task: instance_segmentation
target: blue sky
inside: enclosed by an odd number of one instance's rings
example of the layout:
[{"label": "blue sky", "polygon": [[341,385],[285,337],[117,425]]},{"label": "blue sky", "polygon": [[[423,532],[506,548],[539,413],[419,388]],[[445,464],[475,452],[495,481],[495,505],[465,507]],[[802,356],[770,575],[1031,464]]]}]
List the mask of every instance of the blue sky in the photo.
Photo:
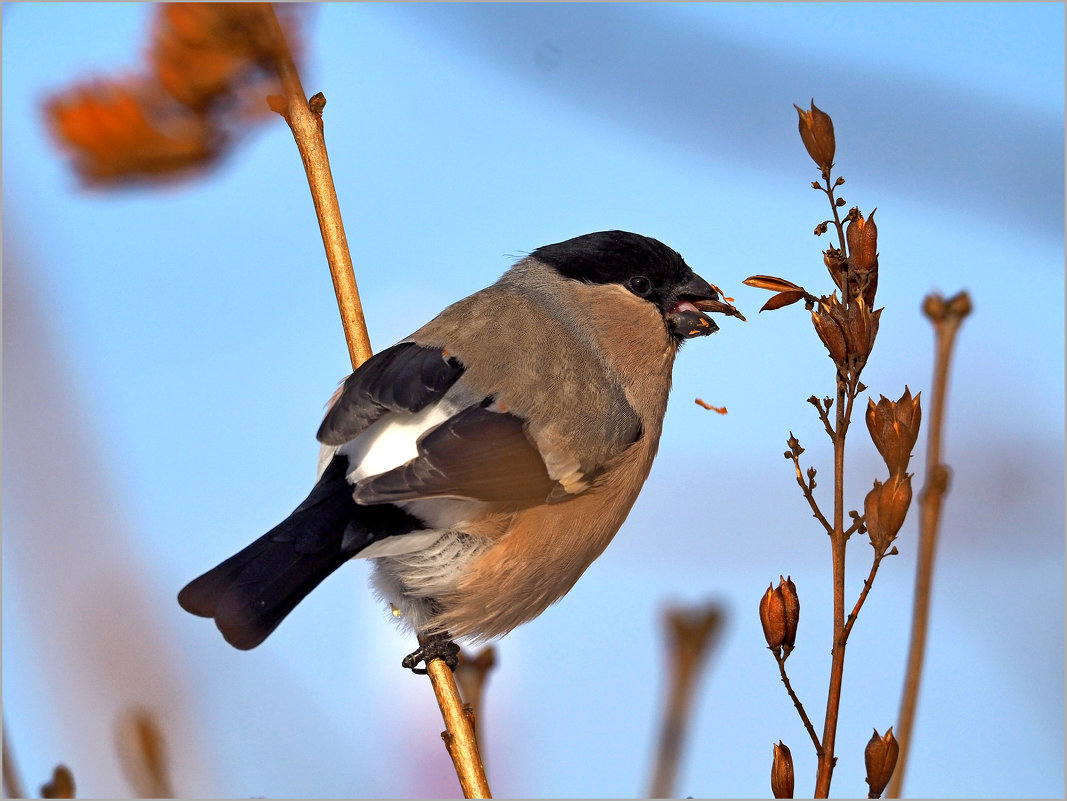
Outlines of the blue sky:
[{"label": "blue sky", "polygon": [[[792,430],[828,478],[829,449],[806,397],[832,391],[832,370],[801,309],[755,315],[767,294],[740,285],[752,273],[779,274],[821,293],[830,287],[811,228],[826,215],[791,107],[811,99],[833,115],[847,203],[878,210],[882,328],[865,380],[875,397],[930,387],[932,334],[918,307],[926,292],[969,290],[976,308],[961,334],[950,392],[945,458],[951,466],[925,679],[906,791],[923,796],[1060,796],[1064,787],[1064,405],[1063,6],[1058,4],[726,4],[320,5],[306,15],[305,88],[327,94],[326,138],[373,344],[380,349],[405,336],[449,303],[489,283],[523,252],[588,231],[622,227],[662,239],[735,299],[750,321],[688,345],[679,359],[659,457],[639,503],[613,544],[561,603],[502,641],[483,720],[492,789],[499,796],[631,796],[645,793],[662,688],[660,610],[669,601],[722,600],[732,617],[699,698],[678,793],[701,797],[766,795],[772,743],[783,738],[797,758],[798,792],[811,792],[815,760],[762,642],[756,607],[768,581],[791,573],[804,610],[790,676],[811,711],[820,710],[829,664],[829,554],[780,455]],[[306,183],[288,128],[272,119],[205,179],[155,190],[83,191],[42,126],[41,100],[80,79],[139,71],[152,13],[147,5],[6,4],[3,25],[3,679],[5,722],[26,785],[34,791],[58,760],[70,764],[85,795],[126,794],[112,745],[114,717],[131,702],[155,708],[165,724],[179,794],[236,796],[449,795],[458,791],[437,734],[441,725],[428,686],[397,666],[412,645],[391,627],[368,589],[365,565],[346,566],[308,598],[259,650],[239,654],[173,601],[180,586],[281,520],[311,487],[322,406],[346,371],[348,360]],[[904,661],[917,535],[914,513],[901,533],[899,558],[886,562],[850,641],[834,794],[864,794],[862,750],[872,730],[894,724]],[[853,427],[848,486],[853,507],[883,468],[861,424]],[[870,557],[862,541],[850,550],[850,588],[856,594]],[[730,409],[724,418],[698,408],[695,396]]]}]

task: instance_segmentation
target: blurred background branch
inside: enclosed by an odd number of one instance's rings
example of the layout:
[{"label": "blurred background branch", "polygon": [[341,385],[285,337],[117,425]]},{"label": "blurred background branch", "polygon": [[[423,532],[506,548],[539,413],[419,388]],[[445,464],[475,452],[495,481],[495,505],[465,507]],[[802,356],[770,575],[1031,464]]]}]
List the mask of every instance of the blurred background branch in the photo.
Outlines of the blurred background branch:
[{"label": "blurred background branch", "polygon": [[942,461],[942,443],[949,372],[956,336],[963,322],[973,309],[968,292],[963,291],[947,299],[935,293],[928,295],[923,301],[923,311],[933,326],[935,335],[935,352],[929,421],[927,425],[927,438],[925,482],[919,497],[919,553],[916,572],[910,642],[896,734],[899,745],[899,763],[889,785],[888,797],[900,797],[910,745],[925,653],[936,547],[943,499],[948,492],[951,470]]},{"label": "blurred background branch", "polygon": [[3,788],[5,798],[24,798],[21,781],[15,763],[7,732],[6,718],[3,725],[2,762]]},{"label": "blurred background branch", "polygon": [[674,794],[688,730],[692,718],[697,689],[709,663],[715,655],[715,649],[722,632],[726,617],[724,606],[717,602],[707,602],[699,605],[670,607],[662,614],[662,630],[666,636],[667,656],[667,677],[666,700],[662,707],[660,733],[657,740],[655,760],[648,795],[652,798],[671,798]]}]

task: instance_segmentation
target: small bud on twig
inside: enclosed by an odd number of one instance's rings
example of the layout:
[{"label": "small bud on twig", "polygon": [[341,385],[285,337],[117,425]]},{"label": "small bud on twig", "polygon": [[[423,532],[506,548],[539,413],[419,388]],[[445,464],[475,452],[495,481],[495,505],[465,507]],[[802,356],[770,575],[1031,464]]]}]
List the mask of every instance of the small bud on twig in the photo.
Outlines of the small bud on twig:
[{"label": "small bud on twig", "polygon": [[825,172],[829,170],[832,165],[835,149],[835,142],[833,124],[830,116],[815,106],[812,99],[810,110],[806,111],[793,104],[799,115],[799,131],[806,150],[818,166]]},{"label": "small bud on twig", "polygon": [[865,752],[866,780],[869,785],[868,798],[879,798],[889,781],[895,768],[899,752],[899,747],[890,727],[884,736],[880,737],[876,729],[866,747]]},{"label": "small bud on twig", "polygon": [[773,757],[771,773],[771,784],[772,792],[775,798],[793,798],[794,790],[794,770],[790,750],[781,740],[773,746]]}]

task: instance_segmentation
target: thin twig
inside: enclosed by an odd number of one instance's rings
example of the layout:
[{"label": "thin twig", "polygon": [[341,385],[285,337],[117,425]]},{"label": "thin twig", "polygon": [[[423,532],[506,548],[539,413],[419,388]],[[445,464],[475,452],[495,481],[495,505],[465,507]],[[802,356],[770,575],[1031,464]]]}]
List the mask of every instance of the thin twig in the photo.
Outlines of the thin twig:
[{"label": "thin twig", "polygon": [[[868,577],[864,580],[864,585],[851,613],[848,615],[843,632],[843,638],[846,644],[852,628],[871,588],[880,564],[886,553],[876,553]],[[887,553],[894,554],[896,553],[896,547]]]},{"label": "thin twig", "polygon": [[801,702],[792,687],[787,675],[785,668],[785,658],[779,649],[771,649],[778,664],[782,681],[799,714],[806,729],[814,744],[817,756],[821,756],[823,749],[814,727],[809,718]]},{"label": "thin twig", "polygon": [[[320,93],[308,101],[284,34],[270,3],[261,3],[276,69],[285,92],[285,98],[269,98],[272,108],[282,114],[292,131],[305,168],[325,247],[353,368],[357,367],[372,355],[371,348],[325,146],[321,113],[325,100]],[[426,667],[446,725],[443,737],[454,762],[465,797],[490,797],[476,742],[472,717],[462,704],[451,670],[442,659],[431,659]]]},{"label": "thin twig", "polygon": [[964,291],[947,300],[932,295],[925,298],[923,310],[934,325],[936,345],[931,411],[928,426],[925,484],[919,498],[920,513],[919,528],[920,546],[917,567],[910,646],[904,686],[896,731],[900,751],[896,769],[886,795],[892,798],[899,798],[906,767],[924,657],[934,561],[942,501],[948,490],[949,469],[941,460],[942,438],[949,369],[955,339],[959,329],[972,307],[969,295]]},{"label": "thin twig", "polygon": [[824,516],[815,499],[813,493],[813,488],[809,482],[805,482],[799,462],[799,456],[792,452],[791,457],[794,464],[797,482],[800,487],[804,496],[807,500],[813,512],[813,516],[822,524],[828,533],[832,533],[833,528]]},{"label": "thin twig", "polygon": [[845,395],[848,388],[838,372],[836,405],[836,423],[834,441],[834,519],[831,542],[833,574],[834,612],[832,658],[822,741],[823,749],[819,755],[816,780],[815,797],[820,798],[828,797],[834,767],[836,763],[834,752],[843,678],[845,643],[842,639],[844,629],[845,557],[846,539],[844,535],[844,432],[847,426],[845,419]]},{"label": "thin twig", "polygon": [[851,526],[845,530],[845,536],[846,540],[850,538],[852,534],[859,530],[864,524],[864,519],[862,515],[858,515],[854,520]]},{"label": "thin twig", "polygon": [[5,798],[21,798],[25,797],[11,751],[9,747],[9,740],[6,728],[6,721],[3,723],[2,763],[3,789]]},{"label": "thin twig", "polygon": [[452,672],[443,659],[436,658],[429,661],[426,667],[447,729],[441,734],[452,760],[465,798],[492,798],[479,752],[474,729],[474,718],[469,706],[462,703]]},{"label": "thin twig", "polygon": [[825,181],[826,187],[822,190],[826,193],[833,211],[835,227],[839,237],[840,249],[843,254],[847,254],[847,249],[845,231],[838,212],[838,208],[834,194],[835,186],[830,185],[830,170],[826,171]]},{"label": "thin twig", "polygon": [[828,410],[829,406],[824,407],[823,402],[813,395],[806,400],[815,407],[826,432],[831,438],[834,436],[834,430],[830,422],[828,415]]},{"label": "thin twig", "polygon": [[312,99],[317,107],[313,110],[307,99],[283,32],[271,4],[261,4],[268,24],[267,31],[272,40],[275,66],[285,93],[282,106],[274,109],[282,114],[292,131],[305,168],[324,244],[353,369],[371,356],[372,352],[335,189],[324,139],[321,112],[326,101],[319,95]]}]

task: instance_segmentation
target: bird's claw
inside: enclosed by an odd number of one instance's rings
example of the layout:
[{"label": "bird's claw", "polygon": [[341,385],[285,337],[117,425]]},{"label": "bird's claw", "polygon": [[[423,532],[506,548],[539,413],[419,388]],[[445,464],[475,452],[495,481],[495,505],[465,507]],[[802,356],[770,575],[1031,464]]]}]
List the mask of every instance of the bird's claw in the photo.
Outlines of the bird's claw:
[{"label": "bird's claw", "polygon": [[421,663],[428,665],[432,659],[442,659],[451,670],[455,671],[458,664],[459,646],[453,642],[447,633],[428,636],[424,638],[420,637],[420,647],[403,659],[402,666],[421,676],[427,674],[427,668],[417,667]]}]

